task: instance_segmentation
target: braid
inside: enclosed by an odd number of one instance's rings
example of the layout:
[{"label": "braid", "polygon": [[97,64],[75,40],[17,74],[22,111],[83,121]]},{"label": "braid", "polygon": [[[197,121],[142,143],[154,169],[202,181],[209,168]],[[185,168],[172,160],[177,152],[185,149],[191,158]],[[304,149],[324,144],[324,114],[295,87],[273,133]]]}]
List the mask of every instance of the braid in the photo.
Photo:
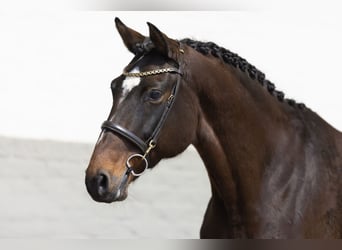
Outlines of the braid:
[{"label": "braid", "polygon": [[269,93],[276,97],[280,102],[285,102],[294,107],[298,107],[300,109],[304,109],[305,105],[302,103],[296,103],[294,100],[285,98],[285,94],[282,92],[277,90],[274,84],[268,80],[266,78],[265,74],[260,71],[254,66],[249,63],[243,58],[239,56],[239,55],[219,46],[212,42],[203,42],[195,41],[187,38],[180,41],[184,43],[204,55],[211,55],[222,60],[227,64],[231,65],[236,68],[238,68],[242,71],[249,75],[250,79],[257,80],[259,84],[260,84],[267,89]]}]

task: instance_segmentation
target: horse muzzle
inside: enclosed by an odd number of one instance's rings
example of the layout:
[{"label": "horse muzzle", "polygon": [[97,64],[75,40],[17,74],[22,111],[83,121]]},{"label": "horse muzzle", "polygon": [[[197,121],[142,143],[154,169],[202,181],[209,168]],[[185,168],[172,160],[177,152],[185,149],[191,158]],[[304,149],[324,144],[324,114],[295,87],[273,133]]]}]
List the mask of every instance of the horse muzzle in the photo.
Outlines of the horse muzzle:
[{"label": "horse muzzle", "polygon": [[100,202],[110,203],[116,201],[122,201],[126,199],[128,194],[127,190],[129,182],[129,175],[125,174],[125,175],[121,177],[111,176],[108,172],[104,170],[100,170],[96,175],[91,177],[87,176],[85,180],[87,190],[90,195],[95,201]]},{"label": "horse muzzle", "polygon": [[90,176],[87,174],[85,182],[86,182],[87,191],[94,200],[99,202],[103,202],[110,203],[116,201],[121,201],[126,199],[128,192],[127,193],[128,184],[135,179],[145,173],[148,167],[148,162],[144,155],[138,154],[133,154],[126,160],[126,170],[124,174],[120,177],[112,176],[104,169],[98,170],[96,176]]}]

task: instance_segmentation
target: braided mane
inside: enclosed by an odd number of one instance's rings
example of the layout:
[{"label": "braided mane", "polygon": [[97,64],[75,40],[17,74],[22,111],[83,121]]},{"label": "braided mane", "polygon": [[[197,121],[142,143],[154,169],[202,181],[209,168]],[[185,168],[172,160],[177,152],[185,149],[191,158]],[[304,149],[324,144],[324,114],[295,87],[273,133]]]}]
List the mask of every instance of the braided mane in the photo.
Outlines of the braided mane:
[{"label": "braided mane", "polygon": [[295,100],[286,98],[284,93],[280,91],[276,90],[275,86],[273,83],[266,79],[265,74],[260,71],[254,66],[249,63],[243,58],[242,59],[239,55],[219,46],[212,42],[203,42],[192,40],[187,38],[179,41],[191,47],[197,51],[204,55],[211,55],[222,60],[227,64],[231,65],[239,69],[248,74],[251,79],[256,80],[265,88],[267,89],[269,93],[276,97],[280,102],[287,102],[290,106],[299,108],[304,110],[305,106],[303,103],[297,103]]}]

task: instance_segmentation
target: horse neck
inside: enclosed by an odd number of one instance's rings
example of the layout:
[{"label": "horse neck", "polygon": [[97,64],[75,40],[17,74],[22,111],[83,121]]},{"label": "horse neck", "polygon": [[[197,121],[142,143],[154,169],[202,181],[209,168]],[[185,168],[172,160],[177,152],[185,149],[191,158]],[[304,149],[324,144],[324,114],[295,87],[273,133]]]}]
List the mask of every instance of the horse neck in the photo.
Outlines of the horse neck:
[{"label": "horse neck", "polygon": [[[275,137],[284,137],[289,114],[279,101],[271,95],[258,83],[249,78],[245,73],[228,65],[224,65],[216,59],[201,56],[199,60],[193,60],[191,66],[192,88],[197,94],[200,105],[200,120],[197,131],[197,137],[194,143],[206,166],[212,186],[213,191],[230,204],[235,204],[238,196],[250,204],[258,198],[259,194],[258,190],[261,185],[261,178],[263,174],[263,169],[274,146]],[[208,72],[205,76],[200,72]],[[222,194],[219,190],[225,190]]]}]

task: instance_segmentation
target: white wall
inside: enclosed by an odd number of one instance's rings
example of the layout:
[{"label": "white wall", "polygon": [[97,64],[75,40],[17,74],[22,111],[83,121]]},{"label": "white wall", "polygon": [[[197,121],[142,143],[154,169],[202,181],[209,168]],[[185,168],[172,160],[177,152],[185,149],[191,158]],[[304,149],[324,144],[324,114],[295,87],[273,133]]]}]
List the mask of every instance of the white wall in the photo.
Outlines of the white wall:
[{"label": "white wall", "polygon": [[123,22],[144,34],[148,32],[146,21],[152,22],[169,36],[175,38],[189,37],[201,40],[213,41],[239,54],[266,74],[269,79],[276,84],[277,88],[284,91],[287,96],[303,102],[338,129],[342,131],[342,117],[339,110],[342,103],[340,96],[341,86],[340,59],[342,55],[341,43],[342,18],[336,14],[326,12],[309,14],[303,10],[296,13],[274,11],[270,12],[95,12],[65,11],[43,12],[8,12],[0,14],[0,112],[1,116],[0,135],[75,141],[95,142],[100,130],[100,124],[107,117],[111,104],[110,81],[118,75],[131,58],[131,54],[125,49],[114,27],[114,17],[119,16]]}]

